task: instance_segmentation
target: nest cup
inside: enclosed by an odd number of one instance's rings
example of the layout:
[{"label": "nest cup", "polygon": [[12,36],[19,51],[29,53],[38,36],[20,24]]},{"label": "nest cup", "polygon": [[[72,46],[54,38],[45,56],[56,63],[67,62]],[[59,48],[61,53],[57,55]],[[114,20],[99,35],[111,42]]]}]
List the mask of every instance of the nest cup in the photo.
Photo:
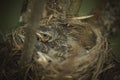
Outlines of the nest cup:
[{"label": "nest cup", "polygon": [[103,72],[105,67],[104,66],[104,65],[108,58],[108,46],[107,39],[104,37],[103,36],[99,28],[98,29],[95,25],[88,23],[82,23],[77,21],[77,23],[72,22],[68,23],[70,22],[67,23],[71,25],[77,25],[75,24],[89,28],[93,31],[97,38],[96,39],[96,43],[89,51],[89,53],[81,57],[79,57],[76,55],[71,57],[60,63],[56,64],[50,64],[48,70],[47,67],[45,71],[48,72],[43,76],[45,76],[45,80],[90,80],[88,79],[94,80],[98,80],[98,76]]},{"label": "nest cup", "polygon": [[[31,75],[31,77],[36,79],[37,80],[41,79],[42,80],[98,80],[99,76],[103,71],[107,69],[107,67],[103,65],[108,61],[108,49],[109,51],[107,39],[103,36],[99,28],[95,25],[90,23],[72,20],[65,20],[68,22],[65,22],[69,25],[75,26],[76,25],[82,26],[90,29],[95,34],[96,38],[95,44],[90,50],[89,48],[89,53],[84,55],[84,56],[79,57],[76,55],[72,55],[74,56],[70,57],[64,61],[63,61],[59,63],[51,63],[46,66],[48,67],[45,67],[39,63],[38,62],[32,63],[33,68],[32,66],[31,70],[33,75]],[[20,27],[19,31],[15,31],[12,36],[12,40],[14,48],[21,50],[22,46],[20,45],[20,47],[19,44],[24,44],[16,41],[17,38],[15,38],[18,32],[22,33],[21,32],[26,27]],[[45,19],[44,21],[40,22],[45,25],[45,21],[46,23]],[[52,21],[48,23],[52,24],[53,22],[55,23],[53,19],[53,21],[51,20]],[[18,49],[18,45],[19,47]],[[30,72],[29,74],[31,74]],[[17,43],[17,46],[16,45]]]}]

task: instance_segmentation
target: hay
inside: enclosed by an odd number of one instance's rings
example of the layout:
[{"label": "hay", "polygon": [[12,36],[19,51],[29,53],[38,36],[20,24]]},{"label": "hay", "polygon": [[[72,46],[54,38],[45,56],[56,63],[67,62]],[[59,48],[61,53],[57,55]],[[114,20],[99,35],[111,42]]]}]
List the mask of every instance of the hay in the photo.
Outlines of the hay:
[{"label": "hay", "polygon": [[[102,71],[104,67],[104,65],[108,58],[108,44],[106,38],[102,36],[102,35],[99,29],[92,25],[88,24],[87,23],[83,24],[80,23],[79,25],[90,27],[96,35],[97,37],[96,41],[96,45],[89,50],[89,54],[87,54],[81,57],[75,56],[73,56],[67,59],[61,63],[56,64],[52,64],[49,66],[49,70],[52,72],[45,75],[47,76],[45,78],[53,78],[49,80],[87,80],[91,78],[91,80],[97,80],[99,75]],[[44,79],[46,80],[48,79]]]},{"label": "hay", "polygon": [[[81,51],[79,50],[75,50],[76,52],[73,52],[72,51],[72,55],[71,55],[65,59],[59,62],[49,62],[45,57],[45,60],[41,59],[42,61],[39,62],[38,60],[40,57],[36,56],[39,58],[34,57],[33,60],[30,65],[27,65],[27,67],[21,71],[19,68],[14,68],[15,66],[12,66],[12,69],[8,68],[9,69],[7,73],[5,73],[4,73],[8,79],[9,77],[15,80],[23,79],[26,80],[98,80],[100,74],[106,70],[114,66],[110,64],[106,66],[106,62],[109,62],[109,53],[109,46],[107,40],[102,34],[100,30],[96,25],[79,21],[73,20],[67,19],[69,20],[65,20],[64,25],[67,24],[68,28],[70,26],[72,26],[72,28],[77,26],[78,27],[84,27],[82,28],[89,32],[89,30],[93,32],[94,33],[89,35],[89,36],[94,34],[96,36],[95,41],[91,39],[91,38],[87,41],[88,43],[92,42],[92,43],[88,45],[93,45],[88,50],[87,53],[81,56],[78,55],[77,51]],[[16,67],[20,66],[18,64],[20,56],[21,56],[21,50],[23,46],[24,38],[24,37],[20,35],[24,35],[24,29],[27,27],[24,27],[26,26],[18,28],[15,32],[14,31],[10,37],[9,41],[12,46],[12,50],[11,57],[7,57],[12,60],[7,62],[13,62],[10,64],[14,64],[17,63],[16,65]],[[46,22],[48,23],[46,25],[49,25],[57,23],[57,24],[59,23],[63,25],[63,23],[58,20],[58,21],[54,20],[50,20],[49,22],[46,20],[41,21],[41,25],[45,25]],[[88,33],[86,36],[83,34],[81,34],[81,31],[79,31],[81,36],[82,35],[84,36],[80,37],[84,39],[87,36],[88,38]],[[12,76],[8,76],[9,73],[12,73]],[[53,58],[54,61],[57,58]],[[83,33],[84,31],[85,30],[82,30]],[[81,42],[80,44],[83,46]],[[6,71],[6,67],[4,70]],[[16,61],[13,60],[16,59]],[[12,71],[14,70],[15,72]],[[16,58],[17,56],[17,60]],[[77,46],[76,47],[77,49]]]}]

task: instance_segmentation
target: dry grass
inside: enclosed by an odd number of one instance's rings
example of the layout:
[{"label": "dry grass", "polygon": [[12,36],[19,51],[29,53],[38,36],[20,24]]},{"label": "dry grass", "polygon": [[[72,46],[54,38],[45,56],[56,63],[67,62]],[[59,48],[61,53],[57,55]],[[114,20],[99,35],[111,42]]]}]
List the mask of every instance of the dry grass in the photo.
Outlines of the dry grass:
[{"label": "dry grass", "polygon": [[[106,70],[114,66],[112,64],[106,65],[107,62],[109,62],[109,46],[107,40],[102,34],[99,28],[94,25],[89,23],[85,23],[73,20],[66,20],[66,23],[69,25],[73,25],[71,26],[78,25],[88,28],[93,31],[97,38],[96,39],[96,43],[89,51],[89,53],[81,57],[79,57],[76,53],[78,52],[77,51],[72,53],[77,55],[72,55],[72,56],[67,58],[67,59],[60,63],[52,63],[47,66],[49,67],[45,67],[45,68],[41,65],[33,60],[30,65],[26,65],[26,68],[22,69],[23,70],[19,69],[19,64],[18,66],[20,55],[21,57],[21,48],[22,46],[15,40],[17,40],[16,37],[18,36],[14,35],[18,33],[18,31],[15,31],[15,34],[11,35],[12,39],[10,37],[10,44],[12,44],[11,48],[10,46],[9,49],[11,51],[6,51],[5,54],[4,59],[1,65],[1,73],[0,71],[1,79],[4,80],[17,80],[21,79],[28,80],[89,80],[87,79],[94,80],[98,80],[99,75]],[[50,23],[51,24],[54,22]],[[21,30],[20,28],[19,30]],[[4,53],[4,50],[3,51]]]}]

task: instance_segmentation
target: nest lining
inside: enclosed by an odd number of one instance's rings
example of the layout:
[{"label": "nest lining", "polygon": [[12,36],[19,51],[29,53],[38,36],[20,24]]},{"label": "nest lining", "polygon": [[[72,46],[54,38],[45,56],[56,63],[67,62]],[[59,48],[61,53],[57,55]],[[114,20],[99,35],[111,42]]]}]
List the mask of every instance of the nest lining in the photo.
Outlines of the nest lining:
[{"label": "nest lining", "polygon": [[[69,32],[69,33],[73,30],[79,30],[77,31],[72,31],[75,33],[70,36],[70,37],[77,36],[78,38],[76,43],[80,45],[81,46],[75,45],[73,52],[72,50],[71,53],[66,59],[61,59],[57,60],[60,56],[59,57],[53,56],[54,55],[50,51],[50,54],[44,54],[51,57],[49,58],[51,59],[41,56],[43,57],[42,59],[40,55],[37,55],[37,57],[38,58],[34,57],[35,63],[32,63],[32,71],[35,78],[35,74],[36,76],[37,74],[36,79],[49,80],[85,80],[89,80],[87,79],[91,78],[91,80],[97,80],[100,73],[102,73],[106,68],[104,70],[104,65],[108,58],[108,49],[109,51],[107,40],[103,35],[102,37],[101,31],[94,25],[89,23],[85,23],[74,20],[65,20],[67,21],[65,25],[64,23],[64,26],[62,22],[62,26],[61,26],[60,22],[55,22],[58,24],[56,25],[54,21],[54,19],[52,23],[51,21],[50,24],[47,24],[47,29],[48,27],[48,25],[54,24],[51,26],[58,26],[62,27],[64,31],[66,31],[66,33],[65,34]],[[13,44],[11,45],[14,45],[14,49],[19,50],[23,47],[23,41],[22,43],[20,38],[19,40],[20,40],[20,44],[19,41],[17,39],[17,37],[21,38],[18,34],[18,33],[23,35],[24,31],[23,28],[26,28],[24,27],[20,27],[21,29],[18,29],[19,31],[16,30],[14,34],[12,35],[13,39],[12,37]],[[79,51],[84,49],[87,51],[84,55],[80,56],[80,52]],[[62,40],[66,42],[62,43],[64,44],[68,41],[65,41],[69,38],[60,38],[59,36],[58,40]],[[46,43],[49,45],[47,46],[51,46],[51,44],[55,46],[57,46],[57,43],[56,45],[51,43],[49,43],[45,41],[44,43]],[[85,44],[85,42],[84,42],[86,37],[90,40],[86,40],[86,45],[82,45]],[[87,31],[89,33],[87,34],[82,34]],[[91,46],[90,48],[86,48],[86,46]],[[76,35],[80,34],[79,37]],[[110,68],[111,66],[111,65],[107,67]],[[92,37],[87,37],[89,36],[91,36],[92,34]],[[56,27],[51,27],[54,28],[56,29]],[[41,69],[36,69],[36,68],[40,68]],[[72,45],[70,41],[70,45]],[[52,62],[50,61],[52,58]],[[43,51],[42,55],[44,53]],[[32,75],[31,75],[32,77],[34,76]],[[58,31],[59,33],[59,28]],[[90,43],[92,44],[87,44]],[[65,51],[64,49],[63,52]],[[44,20],[43,22],[45,22]],[[67,37],[66,35],[65,37]],[[57,40],[56,38],[55,40]],[[72,40],[74,40],[73,38]],[[16,45],[17,43],[17,47]],[[81,53],[83,53],[82,51]],[[89,34],[90,32],[90,35]],[[79,39],[80,38],[82,39]],[[93,38],[95,39],[92,39]],[[83,38],[83,41],[82,40]]]}]

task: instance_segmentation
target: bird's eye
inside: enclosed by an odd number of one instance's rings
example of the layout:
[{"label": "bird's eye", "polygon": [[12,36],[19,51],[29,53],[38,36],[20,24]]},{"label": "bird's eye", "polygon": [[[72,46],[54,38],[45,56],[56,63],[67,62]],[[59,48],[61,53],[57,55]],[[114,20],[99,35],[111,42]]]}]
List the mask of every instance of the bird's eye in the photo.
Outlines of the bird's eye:
[{"label": "bird's eye", "polygon": [[51,38],[51,36],[47,34],[42,34],[42,40],[45,41],[45,42],[50,40]]},{"label": "bird's eye", "polygon": [[43,37],[48,37],[48,35],[47,34],[43,34]]}]

